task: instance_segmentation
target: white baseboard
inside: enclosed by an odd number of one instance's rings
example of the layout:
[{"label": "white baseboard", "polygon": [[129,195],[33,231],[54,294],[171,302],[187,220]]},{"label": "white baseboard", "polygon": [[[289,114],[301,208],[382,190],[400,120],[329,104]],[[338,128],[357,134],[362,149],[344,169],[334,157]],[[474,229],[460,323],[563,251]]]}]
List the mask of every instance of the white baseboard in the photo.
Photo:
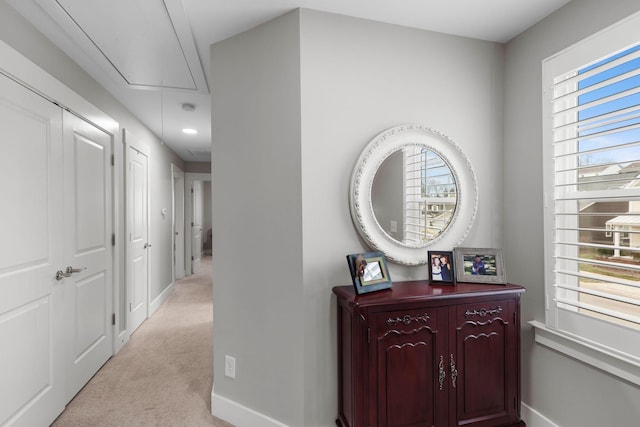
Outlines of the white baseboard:
[{"label": "white baseboard", "polygon": [[130,337],[129,331],[125,329],[125,330],[121,332],[115,337],[114,342],[114,355],[118,353],[127,342],[129,341]]},{"label": "white baseboard", "polygon": [[263,414],[257,412],[251,409],[241,405],[236,402],[224,397],[215,394],[212,386],[211,401],[212,415],[232,424],[237,427],[288,427],[288,426]]},{"label": "white baseboard", "polygon": [[533,408],[529,406],[523,402],[521,402],[521,417],[528,427],[560,427]]},{"label": "white baseboard", "polygon": [[159,308],[162,304],[174,290],[174,284],[173,282],[168,286],[166,287],[164,291],[149,304],[149,313],[148,317],[150,318]]}]

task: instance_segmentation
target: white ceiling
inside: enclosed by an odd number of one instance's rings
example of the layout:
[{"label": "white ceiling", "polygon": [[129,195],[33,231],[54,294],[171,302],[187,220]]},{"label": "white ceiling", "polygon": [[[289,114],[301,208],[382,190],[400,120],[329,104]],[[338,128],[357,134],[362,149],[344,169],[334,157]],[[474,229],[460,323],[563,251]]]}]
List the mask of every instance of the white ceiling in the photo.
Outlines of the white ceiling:
[{"label": "white ceiling", "polygon": [[[186,161],[210,161],[209,45],[254,27],[299,7],[473,38],[504,43],[570,1],[568,0],[259,0],[111,0],[107,2],[95,0],[6,0],[104,87]],[[185,135],[180,130],[185,127],[198,128],[198,135]],[[185,111],[181,106],[186,103],[195,106],[195,111]]]}]

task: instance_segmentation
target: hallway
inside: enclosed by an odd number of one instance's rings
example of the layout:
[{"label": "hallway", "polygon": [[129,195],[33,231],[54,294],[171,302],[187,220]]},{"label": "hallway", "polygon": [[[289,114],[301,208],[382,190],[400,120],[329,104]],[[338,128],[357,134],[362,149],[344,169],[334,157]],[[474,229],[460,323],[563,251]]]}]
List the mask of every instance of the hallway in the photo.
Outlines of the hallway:
[{"label": "hallway", "polygon": [[201,267],[197,273],[176,282],[175,289],[154,315],[143,323],[132,335],[130,340],[117,355],[111,358],[72,400],[53,425],[57,427],[80,426],[203,426],[227,427],[231,425],[212,416],[210,401],[213,377],[211,256],[203,257]]}]

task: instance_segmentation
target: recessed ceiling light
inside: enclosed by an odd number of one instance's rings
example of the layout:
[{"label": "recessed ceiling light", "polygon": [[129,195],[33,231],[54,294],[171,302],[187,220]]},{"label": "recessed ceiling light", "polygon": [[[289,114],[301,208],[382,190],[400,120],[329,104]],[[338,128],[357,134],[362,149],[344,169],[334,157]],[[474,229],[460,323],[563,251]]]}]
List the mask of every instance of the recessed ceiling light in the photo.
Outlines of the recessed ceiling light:
[{"label": "recessed ceiling light", "polygon": [[193,135],[198,133],[199,132],[195,129],[189,128],[185,128],[181,130],[183,133]]}]

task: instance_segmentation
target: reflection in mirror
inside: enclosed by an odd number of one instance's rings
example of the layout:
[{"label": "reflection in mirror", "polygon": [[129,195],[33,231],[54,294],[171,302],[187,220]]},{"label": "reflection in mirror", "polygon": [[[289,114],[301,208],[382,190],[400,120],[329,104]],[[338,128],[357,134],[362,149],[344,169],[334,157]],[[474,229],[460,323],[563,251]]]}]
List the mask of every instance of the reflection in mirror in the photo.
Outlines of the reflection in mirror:
[{"label": "reflection in mirror", "polygon": [[390,237],[400,243],[425,244],[436,238],[445,231],[451,223],[457,206],[458,190],[452,169],[438,153],[423,146],[408,146],[395,151],[384,160],[376,172],[372,183],[371,196],[372,206],[376,221]]},{"label": "reflection in mirror", "polygon": [[376,280],[383,279],[382,272],[379,262],[374,262],[372,263],[368,263],[364,268],[363,281],[366,286],[366,282],[370,282]]}]

